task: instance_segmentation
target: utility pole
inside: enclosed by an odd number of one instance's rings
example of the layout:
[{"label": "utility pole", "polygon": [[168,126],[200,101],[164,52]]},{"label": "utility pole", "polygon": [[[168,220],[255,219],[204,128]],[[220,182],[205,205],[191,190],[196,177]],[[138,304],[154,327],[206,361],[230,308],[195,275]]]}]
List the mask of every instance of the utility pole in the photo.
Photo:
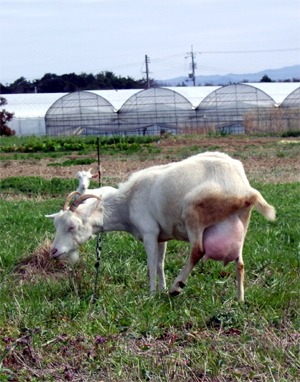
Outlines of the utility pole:
[{"label": "utility pole", "polygon": [[190,67],[192,71],[192,73],[189,73],[189,78],[191,78],[193,82],[193,86],[196,86],[196,81],[195,70],[197,67],[197,63],[194,61],[195,55],[193,51],[193,46],[191,46],[191,52],[186,53],[191,56],[192,63],[191,61]]},{"label": "utility pole", "polygon": [[145,55],[145,59],[146,71],[147,89],[151,88],[150,87],[150,85],[149,72],[148,63],[150,63],[150,57],[149,59],[147,55]]}]

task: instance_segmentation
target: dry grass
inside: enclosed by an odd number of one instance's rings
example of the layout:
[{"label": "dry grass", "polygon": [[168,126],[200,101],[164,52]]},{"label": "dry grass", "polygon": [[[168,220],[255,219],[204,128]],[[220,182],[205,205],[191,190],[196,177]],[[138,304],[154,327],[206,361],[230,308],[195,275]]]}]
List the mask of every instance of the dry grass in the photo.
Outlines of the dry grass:
[{"label": "dry grass", "polygon": [[278,107],[280,108],[264,109],[255,109],[245,113],[244,118],[243,124],[246,134],[274,132],[281,133],[288,130],[299,129],[299,122],[300,118],[298,109],[286,109]]},{"label": "dry grass", "polygon": [[[294,331],[292,325],[287,322],[285,328],[279,331],[265,323],[260,330],[246,323],[244,331],[232,329],[225,331],[221,329],[200,331],[184,330],[180,333],[171,329],[159,338],[148,335],[142,337],[130,336],[113,336],[92,342],[88,337],[80,336],[76,337],[60,336],[49,341],[37,350],[28,342],[19,341],[18,348],[14,348],[11,357],[6,357],[7,366],[14,364],[15,369],[23,369],[42,380],[51,376],[56,381],[70,380],[74,382],[84,381],[97,382],[101,381],[126,382],[136,381],[197,382],[262,381],[293,381],[288,368],[300,366],[295,349],[299,348],[300,334]],[[210,355],[216,351],[218,356],[213,362]],[[97,372],[95,366],[99,361],[101,365]],[[93,373],[89,368],[93,368],[93,359],[95,363]],[[91,364],[84,366],[88,359]],[[70,368],[70,359],[74,367]],[[246,335],[249,340],[243,340]],[[28,341],[31,335],[27,335]]]},{"label": "dry grass", "polygon": [[16,268],[14,272],[18,277],[21,282],[31,283],[42,278],[47,279],[45,280],[54,279],[55,280],[62,277],[67,277],[68,273],[68,268],[67,264],[63,261],[55,261],[51,260],[50,255],[50,250],[52,243],[47,237],[44,242],[38,245],[34,252],[24,259],[20,261]]}]

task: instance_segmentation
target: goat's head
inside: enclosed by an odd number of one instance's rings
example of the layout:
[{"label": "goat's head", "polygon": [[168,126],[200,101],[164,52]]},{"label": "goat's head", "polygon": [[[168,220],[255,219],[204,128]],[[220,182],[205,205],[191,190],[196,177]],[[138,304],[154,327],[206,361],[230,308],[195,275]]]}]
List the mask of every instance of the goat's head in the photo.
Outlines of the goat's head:
[{"label": "goat's head", "polygon": [[82,170],[77,172],[77,176],[79,181],[79,189],[81,190],[85,190],[89,188],[90,182],[92,178],[97,178],[99,174],[94,174],[93,176],[91,172],[92,168],[91,167],[88,171],[84,171]]},{"label": "goat's head", "polygon": [[[51,248],[50,255],[52,259],[67,259],[70,265],[73,265],[78,259],[78,250],[80,246],[93,237],[93,235],[103,227],[103,213],[102,198],[97,196],[88,194],[79,196],[71,205],[68,209],[69,202],[75,194],[81,194],[75,191],[68,195],[60,212],[50,215],[45,215],[45,217],[54,219],[54,221],[56,232],[55,238]],[[89,198],[96,198],[97,200],[88,204],[81,205],[82,202]]]}]

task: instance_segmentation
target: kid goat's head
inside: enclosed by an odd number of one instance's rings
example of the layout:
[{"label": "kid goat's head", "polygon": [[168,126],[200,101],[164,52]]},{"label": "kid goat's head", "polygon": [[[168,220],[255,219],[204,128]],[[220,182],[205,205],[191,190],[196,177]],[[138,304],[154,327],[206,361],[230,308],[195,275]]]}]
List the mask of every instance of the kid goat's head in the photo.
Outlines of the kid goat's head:
[{"label": "kid goat's head", "polygon": [[79,184],[78,189],[82,191],[88,189],[91,179],[94,179],[98,177],[98,174],[96,174],[92,175],[91,171],[92,169],[91,167],[88,171],[84,171],[82,170],[77,172],[77,176],[79,181]]},{"label": "kid goat's head", "polygon": [[[88,194],[79,196],[71,205],[69,209],[68,207],[69,203],[73,196],[81,193],[75,191],[68,195],[60,212],[50,215],[45,215],[45,217],[54,219],[54,221],[56,232],[55,238],[51,248],[50,255],[52,259],[67,259],[70,265],[72,265],[79,259],[78,250],[80,246],[93,237],[94,234],[100,231],[103,226],[103,213],[102,198],[97,196]],[[96,198],[97,201],[81,205],[82,202],[90,198]]]}]

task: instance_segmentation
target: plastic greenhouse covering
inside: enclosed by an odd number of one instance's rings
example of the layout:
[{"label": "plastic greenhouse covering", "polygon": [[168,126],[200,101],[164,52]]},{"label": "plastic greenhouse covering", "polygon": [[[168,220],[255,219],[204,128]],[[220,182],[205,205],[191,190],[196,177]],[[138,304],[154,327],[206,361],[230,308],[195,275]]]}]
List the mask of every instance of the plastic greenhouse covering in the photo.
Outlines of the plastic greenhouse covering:
[{"label": "plastic greenhouse covering", "polygon": [[45,121],[45,115],[47,111],[55,101],[68,93],[47,93],[37,94],[35,93],[31,94],[25,93],[27,94],[5,94],[0,96],[6,99],[7,104],[2,108],[9,112],[14,113],[14,118],[7,124],[11,129],[16,131],[16,135],[22,136],[33,135],[33,134],[39,136],[44,135],[46,130]]},{"label": "plastic greenhouse covering", "polygon": [[290,129],[300,130],[300,88],[299,83],[247,83],[221,86],[183,87],[163,87],[159,88],[122,90],[88,91],[54,94],[24,94],[4,95],[8,102],[4,108],[11,112],[15,112],[15,117],[9,126],[16,130],[17,135],[46,134],[51,136],[66,135],[120,135],[131,135],[160,134],[165,132],[178,133],[195,133],[223,131],[233,133],[268,132],[279,132]]},{"label": "plastic greenhouse covering", "polygon": [[298,108],[298,112],[300,108],[300,101],[299,103],[300,95],[300,87],[295,90],[283,101],[282,106],[282,107],[291,108]]}]

